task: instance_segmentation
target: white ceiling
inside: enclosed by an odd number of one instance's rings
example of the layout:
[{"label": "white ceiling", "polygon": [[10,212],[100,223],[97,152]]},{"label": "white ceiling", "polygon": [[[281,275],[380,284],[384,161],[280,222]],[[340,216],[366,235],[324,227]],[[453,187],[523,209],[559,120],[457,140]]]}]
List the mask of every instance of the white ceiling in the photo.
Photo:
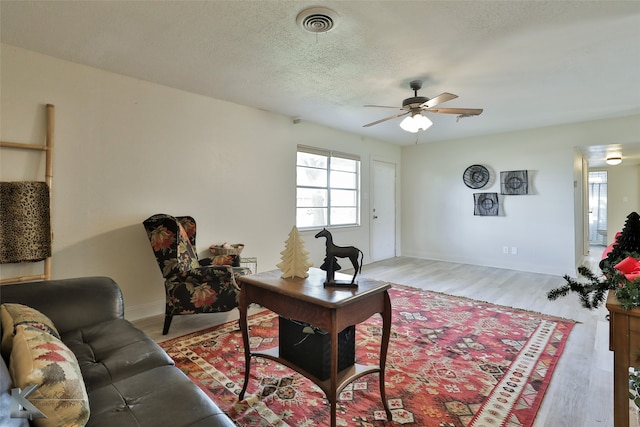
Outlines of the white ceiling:
[{"label": "white ceiling", "polygon": [[[400,106],[403,99],[413,95],[407,84],[414,79],[426,80],[420,95],[432,98],[445,91],[460,96],[441,107],[484,108],[483,115],[457,120],[455,115],[429,114],[435,125],[418,136],[421,143],[631,115],[640,113],[640,1],[241,1],[0,1],[0,36],[3,43],[176,88],[290,116],[402,145],[414,144],[417,136],[399,129],[400,118],[364,129],[362,125],[396,113],[391,109],[363,108],[364,104]],[[295,22],[299,11],[312,6],[327,6],[339,14],[336,27],[326,34],[304,32]],[[625,160],[640,156],[640,134],[637,143],[621,147]],[[605,146],[584,151],[595,160],[607,154]]]}]

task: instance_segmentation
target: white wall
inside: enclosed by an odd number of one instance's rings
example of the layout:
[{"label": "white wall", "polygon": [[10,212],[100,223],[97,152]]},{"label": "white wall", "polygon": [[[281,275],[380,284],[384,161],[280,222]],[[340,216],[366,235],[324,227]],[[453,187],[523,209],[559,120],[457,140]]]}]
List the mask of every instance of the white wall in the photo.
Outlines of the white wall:
[{"label": "white wall", "polygon": [[[141,222],[152,214],[193,215],[198,223],[198,249],[202,255],[211,243],[220,241],[241,242],[246,245],[243,255],[258,257],[259,271],[274,269],[295,220],[295,160],[297,143],[361,155],[363,195],[369,192],[369,163],[372,157],[388,159],[400,165],[401,149],[397,146],[304,122],[294,125],[288,117],[197,95],[56,59],[6,45],[1,45],[1,139],[5,141],[42,143],[44,136],[44,103],[55,104],[56,121],[52,213],[54,235],[53,250],[53,278],[93,275],[106,275],[114,278],[123,288],[127,317],[133,319],[164,311],[163,282]],[[44,172],[42,155],[4,148],[0,153],[1,180],[30,180]],[[368,199],[363,198],[362,226],[333,232],[335,242],[362,248],[368,261],[369,236]],[[312,263],[319,267],[324,256],[324,239],[314,239],[313,234],[303,233]],[[41,263],[22,265],[4,265],[0,267],[1,277],[42,272]]]},{"label": "white wall", "polygon": [[607,234],[608,243],[612,243],[615,236],[615,232],[621,231],[625,224],[628,215],[632,212],[640,213],[640,166],[634,165],[623,165],[607,168],[608,172],[607,176],[608,182],[608,201],[607,205],[608,229],[612,231]]},{"label": "white wall", "polygon": [[628,165],[623,162],[621,165],[589,169],[594,171],[601,170],[607,171],[607,222],[608,226],[607,243],[611,244],[614,240],[616,233],[622,230],[625,224],[627,216],[634,211],[640,213],[640,165]]},{"label": "white wall", "polygon": [[[553,127],[520,132],[403,147],[402,158],[402,229],[403,255],[557,275],[574,274],[581,257],[583,237],[581,231],[582,212],[577,211],[582,204],[574,195],[581,192],[581,160],[575,153],[575,147],[593,145],[640,142],[640,116]],[[473,192],[500,192],[499,172],[510,170],[529,170],[530,196],[501,196],[502,214],[496,217],[473,216]],[[484,164],[492,173],[493,183],[479,190],[473,190],[465,186],[462,179],[464,169],[473,164]],[[517,247],[517,255],[511,255],[511,247]],[[509,254],[503,254],[503,246],[509,247]]]}]

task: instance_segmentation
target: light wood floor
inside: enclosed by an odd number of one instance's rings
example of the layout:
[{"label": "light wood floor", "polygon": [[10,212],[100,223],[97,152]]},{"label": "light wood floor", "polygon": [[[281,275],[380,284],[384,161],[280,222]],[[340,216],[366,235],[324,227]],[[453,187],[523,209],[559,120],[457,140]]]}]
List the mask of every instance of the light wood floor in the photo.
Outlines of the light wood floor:
[{"label": "light wood floor", "polygon": [[[369,264],[363,267],[362,275],[376,279],[450,294],[572,319],[578,322],[572,331],[537,416],[534,427],[613,427],[613,359],[608,347],[609,333],[606,308],[590,311],[581,307],[576,296],[570,295],[555,301],[549,301],[546,296],[548,291],[565,283],[562,277],[485,267],[403,257],[399,257]],[[174,317],[169,335],[161,336],[162,315],[133,322],[154,339],[160,341],[238,318],[237,310],[229,313]],[[601,255],[602,247],[594,247],[586,264],[592,267],[596,265]]]}]

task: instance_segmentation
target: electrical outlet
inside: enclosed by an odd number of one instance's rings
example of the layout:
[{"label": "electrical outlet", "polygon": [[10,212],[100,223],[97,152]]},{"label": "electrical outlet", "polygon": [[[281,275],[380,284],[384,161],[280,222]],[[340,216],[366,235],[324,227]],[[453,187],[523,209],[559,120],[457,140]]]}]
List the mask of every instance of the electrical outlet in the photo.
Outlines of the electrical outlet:
[{"label": "electrical outlet", "polygon": [[508,254],[509,252],[509,247],[507,246],[503,246],[503,254]]},{"label": "electrical outlet", "polygon": [[516,247],[511,247],[511,254],[513,255],[517,255],[518,251],[518,248]]}]

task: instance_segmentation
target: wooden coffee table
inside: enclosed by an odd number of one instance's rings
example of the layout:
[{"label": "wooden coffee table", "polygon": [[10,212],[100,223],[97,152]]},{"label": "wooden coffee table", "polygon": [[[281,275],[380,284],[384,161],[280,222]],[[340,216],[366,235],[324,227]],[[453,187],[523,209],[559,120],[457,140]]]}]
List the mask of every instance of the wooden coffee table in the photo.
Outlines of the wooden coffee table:
[{"label": "wooden coffee table", "polygon": [[[336,427],[336,410],[339,393],[347,385],[357,378],[372,373],[379,373],[381,398],[388,420],[392,419],[385,392],[385,366],[390,334],[392,312],[388,290],[391,286],[387,283],[358,277],[358,288],[349,288],[323,287],[327,272],[311,267],[308,278],[281,278],[282,271],[277,270],[239,277],[241,290],[239,305],[240,321],[245,353],[245,374],[243,387],[238,399],[243,400],[248,384],[252,357],[261,357],[274,360],[293,369],[311,380],[322,389],[331,405],[331,426]],[[321,380],[290,361],[280,358],[278,347],[259,352],[252,352],[249,343],[249,335],[247,317],[247,308],[252,303],[256,303],[284,317],[310,324],[329,332],[331,342],[331,379]],[[338,373],[338,333],[347,327],[363,322],[376,313],[381,313],[383,324],[379,366],[365,366],[356,364]],[[336,279],[351,280],[351,276],[336,273]]]}]

